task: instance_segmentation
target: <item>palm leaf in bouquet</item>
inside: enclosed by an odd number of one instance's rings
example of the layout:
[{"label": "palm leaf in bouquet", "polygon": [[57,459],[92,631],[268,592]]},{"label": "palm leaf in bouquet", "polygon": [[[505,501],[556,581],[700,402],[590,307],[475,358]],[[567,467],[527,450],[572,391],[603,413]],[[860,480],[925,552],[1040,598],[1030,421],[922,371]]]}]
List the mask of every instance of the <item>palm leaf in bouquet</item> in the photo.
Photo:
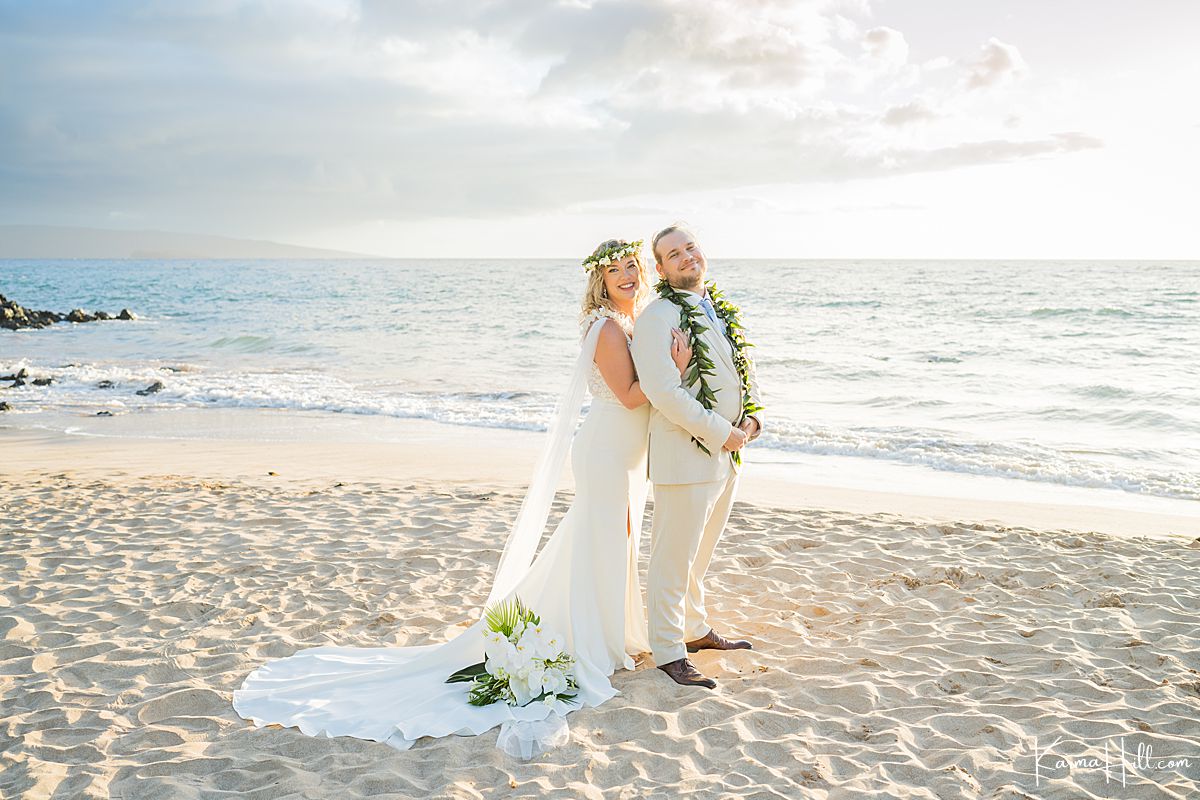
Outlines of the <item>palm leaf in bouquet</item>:
[{"label": "palm leaf in bouquet", "polygon": [[469,682],[475,680],[476,678],[487,674],[485,661],[466,667],[455,672],[445,681],[446,683],[463,682]]},{"label": "palm leaf in bouquet", "polygon": [[531,610],[525,606],[519,597],[514,597],[485,609],[484,620],[490,630],[500,632],[507,636],[511,636],[520,621],[525,620],[535,625],[540,623],[540,619]]}]

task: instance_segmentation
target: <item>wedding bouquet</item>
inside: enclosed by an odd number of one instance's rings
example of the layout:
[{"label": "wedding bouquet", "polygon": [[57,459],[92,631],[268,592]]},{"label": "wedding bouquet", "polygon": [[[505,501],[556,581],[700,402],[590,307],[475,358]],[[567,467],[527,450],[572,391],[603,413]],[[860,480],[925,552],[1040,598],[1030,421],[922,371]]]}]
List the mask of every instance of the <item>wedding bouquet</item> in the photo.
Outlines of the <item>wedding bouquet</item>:
[{"label": "wedding bouquet", "polygon": [[485,609],[484,661],[453,673],[446,682],[472,682],[468,701],[471,705],[482,706],[501,701],[514,706],[526,706],[534,701],[552,705],[556,699],[572,703],[578,687],[571,670],[575,657],[562,651],[560,639],[541,625],[540,618],[516,597]]}]

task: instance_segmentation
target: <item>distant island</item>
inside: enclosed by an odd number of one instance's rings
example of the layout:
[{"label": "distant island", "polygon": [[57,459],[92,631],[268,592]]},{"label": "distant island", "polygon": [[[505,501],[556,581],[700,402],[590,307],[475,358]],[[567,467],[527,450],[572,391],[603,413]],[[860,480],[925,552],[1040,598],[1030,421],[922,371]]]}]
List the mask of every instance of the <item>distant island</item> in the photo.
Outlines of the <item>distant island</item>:
[{"label": "distant island", "polygon": [[71,258],[144,259],[306,258],[366,258],[365,254],[304,247],[267,241],[150,230],[113,230],[73,227],[21,225],[0,225],[0,259],[24,258],[33,259]]}]

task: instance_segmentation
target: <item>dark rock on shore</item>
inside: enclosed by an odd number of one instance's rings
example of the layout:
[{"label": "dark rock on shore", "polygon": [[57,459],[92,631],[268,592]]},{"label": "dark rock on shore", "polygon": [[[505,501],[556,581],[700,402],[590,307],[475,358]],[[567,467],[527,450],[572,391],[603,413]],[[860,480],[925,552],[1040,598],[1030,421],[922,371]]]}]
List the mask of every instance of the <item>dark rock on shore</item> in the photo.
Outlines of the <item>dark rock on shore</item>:
[{"label": "dark rock on shore", "polygon": [[114,415],[111,411],[103,410],[96,413],[96,416],[110,417]]},{"label": "dark rock on shore", "polygon": [[127,309],[123,309],[116,317],[102,311],[90,314],[81,309],[75,309],[65,316],[49,311],[32,310],[24,307],[0,294],[0,328],[15,330],[25,328],[42,328],[61,321],[82,322],[117,319],[126,320],[136,319],[135,315]]},{"label": "dark rock on shore", "polygon": [[6,402],[0,401],[0,412],[9,411],[12,407]]},{"label": "dark rock on shore", "polygon": [[136,391],[136,394],[142,396],[147,396],[159,392],[164,388],[164,384],[160,381],[156,381],[149,386],[143,389]]},{"label": "dark rock on shore", "polygon": [[0,327],[15,330],[21,328],[41,328],[62,320],[62,316],[49,311],[38,311],[27,309],[12,301],[9,301],[0,294]]},{"label": "dark rock on shore", "polygon": [[28,369],[23,368],[15,374],[0,376],[0,381],[12,381],[12,385],[4,388],[16,388],[24,386],[28,383],[37,386],[47,386],[52,384],[54,380],[53,377],[42,377],[33,379],[30,381],[25,380],[29,377]]},{"label": "dark rock on shore", "polygon": [[97,383],[97,387],[102,389],[113,388],[115,385],[113,381],[109,380],[103,380]]}]

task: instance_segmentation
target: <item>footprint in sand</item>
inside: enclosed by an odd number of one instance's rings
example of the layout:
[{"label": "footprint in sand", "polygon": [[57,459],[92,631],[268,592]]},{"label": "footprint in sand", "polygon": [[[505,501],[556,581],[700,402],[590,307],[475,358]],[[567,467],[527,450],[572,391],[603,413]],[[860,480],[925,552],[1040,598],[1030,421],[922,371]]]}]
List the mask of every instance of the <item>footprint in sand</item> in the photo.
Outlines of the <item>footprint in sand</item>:
[{"label": "footprint in sand", "polygon": [[18,641],[28,641],[34,638],[36,631],[32,624],[19,617],[13,616],[0,617],[0,636],[6,639]]},{"label": "footprint in sand", "polygon": [[212,690],[192,688],[172,692],[145,702],[136,712],[138,720],[146,724],[151,724],[175,717],[189,717],[220,716],[226,712],[227,703],[222,696]]}]

